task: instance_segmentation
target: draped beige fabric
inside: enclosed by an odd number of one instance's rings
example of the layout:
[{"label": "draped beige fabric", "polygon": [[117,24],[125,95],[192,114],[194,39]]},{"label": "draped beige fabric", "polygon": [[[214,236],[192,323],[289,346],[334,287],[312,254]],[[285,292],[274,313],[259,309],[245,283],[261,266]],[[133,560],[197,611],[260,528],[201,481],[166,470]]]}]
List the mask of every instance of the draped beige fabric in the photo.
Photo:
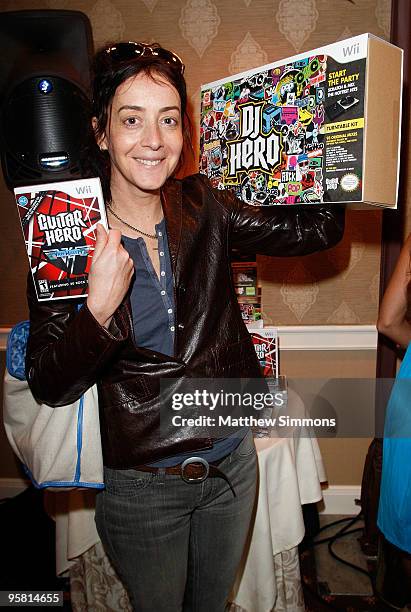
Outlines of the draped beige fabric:
[{"label": "draped beige fabric", "polygon": [[[91,610],[95,612],[131,612],[132,608],[126,592],[104,552],[101,543],[98,543],[81,556],[76,564],[70,570],[71,605],[74,612],[86,612]],[[297,547],[291,550],[279,553],[274,557],[275,569],[275,579],[277,591],[277,598],[275,606],[275,612],[304,612],[303,598],[300,575],[298,551]],[[248,612],[233,603],[229,608],[229,612]]]}]

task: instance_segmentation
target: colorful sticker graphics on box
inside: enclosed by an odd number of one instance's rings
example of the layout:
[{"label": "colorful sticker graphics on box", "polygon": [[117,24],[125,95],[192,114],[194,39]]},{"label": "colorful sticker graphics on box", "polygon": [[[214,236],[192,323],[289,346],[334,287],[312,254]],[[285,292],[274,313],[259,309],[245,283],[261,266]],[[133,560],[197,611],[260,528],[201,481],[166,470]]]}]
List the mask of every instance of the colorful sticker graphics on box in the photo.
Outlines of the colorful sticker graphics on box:
[{"label": "colorful sticker graphics on box", "polygon": [[[331,58],[324,55],[316,55],[251,74],[239,75],[237,79],[202,90],[200,138],[200,171],[207,175],[215,187],[222,189],[231,187],[242,200],[253,205],[312,203],[328,200],[338,201],[348,181],[340,185],[341,173],[351,173],[358,178],[349,182],[360,198],[361,176],[361,154],[363,119],[336,123],[336,119],[348,112],[350,117],[360,117],[363,110],[363,97],[357,83],[364,80],[364,62],[353,62],[342,68]],[[349,130],[351,137],[350,143],[358,144],[355,154],[350,154],[354,146],[345,147],[345,135]],[[339,137],[335,134],[339,131],[344,132]]]}]

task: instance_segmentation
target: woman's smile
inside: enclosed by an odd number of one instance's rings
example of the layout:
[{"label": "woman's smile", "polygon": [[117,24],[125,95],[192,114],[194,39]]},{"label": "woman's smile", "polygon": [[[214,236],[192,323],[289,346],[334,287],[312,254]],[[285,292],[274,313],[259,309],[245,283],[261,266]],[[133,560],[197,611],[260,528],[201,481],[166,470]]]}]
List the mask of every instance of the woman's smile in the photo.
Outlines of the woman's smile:
[{"label": "woman's smile", "polygon": [[138,158],[134,158],[137,162],[147,166],[156,166],[160,164],[163,160],[161,159],[154,160]]}]

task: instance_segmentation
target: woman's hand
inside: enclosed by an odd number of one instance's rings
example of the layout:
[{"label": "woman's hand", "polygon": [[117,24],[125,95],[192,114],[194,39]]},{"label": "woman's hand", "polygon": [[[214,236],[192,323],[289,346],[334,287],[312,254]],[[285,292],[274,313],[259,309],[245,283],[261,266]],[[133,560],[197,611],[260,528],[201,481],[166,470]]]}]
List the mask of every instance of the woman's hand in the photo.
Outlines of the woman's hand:
[{"label": "woman's hand", "polygon": [[113,314],[122,301],[129,288],[134,271],[133,262],[128,253],[121,244],[121,232],[116,229],[112,229],[107,232],[102,225],[98,223],[96,243],[89,275],[87,306],[94,317],[104,327],[108,328]]}]

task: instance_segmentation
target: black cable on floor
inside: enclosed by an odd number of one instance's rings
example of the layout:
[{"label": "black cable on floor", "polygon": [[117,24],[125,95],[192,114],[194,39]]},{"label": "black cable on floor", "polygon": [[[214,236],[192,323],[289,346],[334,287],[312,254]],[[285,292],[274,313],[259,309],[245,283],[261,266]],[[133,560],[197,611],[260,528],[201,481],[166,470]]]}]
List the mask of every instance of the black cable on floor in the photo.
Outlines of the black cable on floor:
[{"label": "black cable on floor", "polygon": [[[313,546],[316,546],[320,544],[326,543],[332,540],[333,540],[334,536],[329,536],[331,537],[320,539],[322,540],[316,540],[313,542]],[[362,531],[364,531],[362,527],[348,531],[344,532],[340,537],[355,533]]]},{"label": "black cable on floor", "polygon": [[[362,511],[352,518],[347,518],[336,520],[321,527],[318,532],[319,533],[332,527],[339,524],[348,523],[332,536],[318,540],[312,540],[307,546],[307,548],[312,548],[319,544],[328,543],[328,549],[330,554],[334,559],[355,570],[366,575],[369,579],[373,588],[373,592],[375,592],[375,586],[373,577],[371,573],[356,565],[345,560],[340,557],[333,551],[332,547],[335,542],[342,537],[357,532],[362,531],[362,528],[349,529],[362,517]],[[325,607],[336,611],[341,612],[341,608],[333,605],[325,599],[317,592],[310,588],[310,586],[304,581],[304,588],[312,594],[315,597],[320,600]]]},{"label": "black cable on floor", "polygon": [[329,529],[329,528],[338,524],[345,523],[348,521],[353,521],[353,524],[362,517],[362,512],[360,511],[359,513],[352,518],[348,517],[343,518],[324,525],[318,530],[318,534],[325,530]]},{"label": "black cable on floor", "polygon": [[312,545],[317,545],[317,543],[323,543],[328,542],[328,549],[330,554],[334,559],[355,570],[367,576],[370,580],[373,587],[374,587],[373,577],[370,572],[352,563],[351,563],[340,557],[333,551],[332,546],[337,540],[344,536],[357,531],[361,531],[361,528],[349,531],[348,531],[361,517],[363,513],[360,512],[352,518],[339,519],[341,520],[323,526],[326,528],[344,522],[348,523],[332,536],[321,541],[314,541]]},{"label": "black cable on floor", "polygon": [[[331,539],[328,543],[328,550],[330,554],[334,559],[355,570],[367,576],[369,579],[374,591],[374,579],[371,573],[361,567],[347,561],[340,557],[333,551],[332,546],[340,537],[344,535],[344,533],[337,532]],[[350,525],[354,523],[350,523]],[[348,530],[348,525],[347,528]]]}]

